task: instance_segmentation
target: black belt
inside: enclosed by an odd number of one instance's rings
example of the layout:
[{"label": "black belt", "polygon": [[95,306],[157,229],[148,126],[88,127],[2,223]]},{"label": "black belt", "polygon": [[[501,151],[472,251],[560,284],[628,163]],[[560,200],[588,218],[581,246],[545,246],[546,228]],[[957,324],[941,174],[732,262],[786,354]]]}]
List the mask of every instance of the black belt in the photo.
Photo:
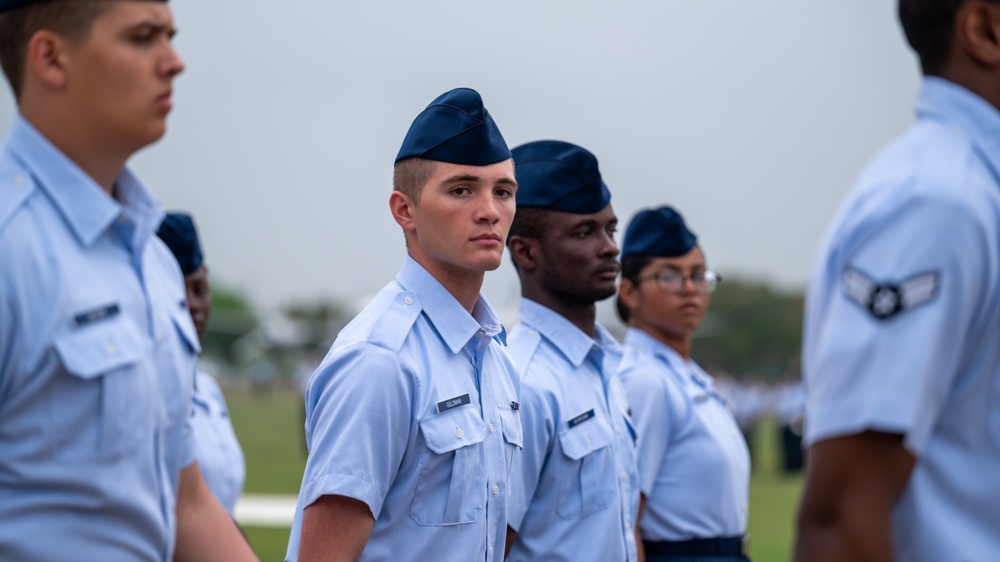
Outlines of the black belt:
[{"label": "black belt", "polygon": [[703,539],[695,539],[684,541],[643,541],[646,555],[658,556],[745,556],[743,536]]}]

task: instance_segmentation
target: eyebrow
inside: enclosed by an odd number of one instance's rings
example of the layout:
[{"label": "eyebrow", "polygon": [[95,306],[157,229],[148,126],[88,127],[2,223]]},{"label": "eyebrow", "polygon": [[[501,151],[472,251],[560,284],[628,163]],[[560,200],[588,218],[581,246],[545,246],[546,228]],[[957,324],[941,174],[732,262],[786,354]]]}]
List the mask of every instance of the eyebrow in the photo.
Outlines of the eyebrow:
[{"label": "eyebrow", "polygon": [[[600,220],[592,219],[583,219],[578,222],[574,223],[571,228],[588,227],[593,227],[595,228],[601,226]],[[606,229],[609,226],[613,227],[617,227],[619,221],[616,217],[603,224]]]},{"label": "eyebrow", "polygon": [[153,20],[145,20],[128,27],[131,32],[143,30],[150,30],[156,33],[164,33],[172,38],[177,35],[177,30],[171,23]]},{"label": "eyebrow", "polygon": [[[474,182],[476,183],[484,181],[481,177],[469,174],[461,174],[445,179],[442,183],[446,184],[450,183],[465,182]],[[497,180],[497,184],[511,185],[516,187],[518,185],[516,181],[507,177]]]}]

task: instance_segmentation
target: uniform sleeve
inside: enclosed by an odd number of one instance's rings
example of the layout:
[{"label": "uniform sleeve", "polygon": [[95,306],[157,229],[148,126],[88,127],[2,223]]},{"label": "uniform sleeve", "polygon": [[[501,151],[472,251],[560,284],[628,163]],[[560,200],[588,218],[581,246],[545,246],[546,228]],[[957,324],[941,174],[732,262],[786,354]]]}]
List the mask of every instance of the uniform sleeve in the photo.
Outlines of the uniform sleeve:
[{"label": "uniform sleeve", "polygon": [[8,298],[4,284],[0,284],[0,411],[2,411],[9,383],[9,374],[13,368],[16,350],[13,339],[16,332],[14,328],[14,312]]},{"label": "uniform sleeve", "polygon": [[188,467],[197,460],[197,448],[194,424],[194,406],[192,398],[195,391],[195,386],[196,372],[188,380],[190,381],[189,390],[185,394],[188,398],[186,404],[186,410],[187,414],[180,432],[180,442],[177,449],[180,467]]},{"label": "uniform sleeve", "polygon": [[821,316],[807,320],[811,348],[807,350],[805,363],[808,391],[807,443],[827,438],[858,433],[868,429],[904,434],[906,447],[917,456],[923,451],[967,350],[980,336],[976,327],[987,300],[990,283],[987,271],[996,267],[994,241],[990,241],[975,210],[955,202],[923,198],[906,203],[852,248],[831,248],[822,293],[808,296],[823,303]]},{"label": "uniform sleeve", "polygon": [[306,395],[307,420],[306,433],[309,450],[302,493],[302,505],[308,506],[324,495],[340,495],[366,502],[376,520],[401,463],[410,436],[415,382],[411,374],[405,371],[396,355],[382,348],[364,344],[357,344],[331,356],[322,364],[310,383]]},{"label": "uniform sleeve", "polygon": [[632,415],[632,421],[637,434],[636,449],[636,460],[640,491],[648,497],[652,494],[653,488],[669,446],[669,437],[673,431],[671,410],[668,392],[660,378],[652,376],[640,369],[622,372],[621,380]]},{"label": "uniform sleeve", "polygon": [[523,433],[524,447],[520,454],[515,455],[512,464],[510,483],[511,494],[508,503],[508,524],[516,531],[520,532],[521,525],[530,508],[540,481],[542,472],[553,449],[553,441],[555,437],[555,428],[554,415],[541,390],[522,382],[520,398],[521,402],[520,416]]}]

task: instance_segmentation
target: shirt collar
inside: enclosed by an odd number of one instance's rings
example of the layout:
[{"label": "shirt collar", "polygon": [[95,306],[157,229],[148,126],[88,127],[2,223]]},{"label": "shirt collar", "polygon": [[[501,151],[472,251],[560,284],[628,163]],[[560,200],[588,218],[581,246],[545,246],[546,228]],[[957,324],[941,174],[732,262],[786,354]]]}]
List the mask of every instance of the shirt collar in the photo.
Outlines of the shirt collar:
[{"label": "shirt collar", "polygon": [[539,332],[557,348],[575,368],[579,368],[587,358],[590,353],[596,349],[599,353],[596,359],[598,365],[602,364],[604,356],[621,357],[621,347],[601,324],[595,324],[595,337],[592,338],[560,314],[530,299],[522,298],[518,314],[520,321]]},{"label": "shirt collar", "polygon": [[422,309],[452,352],[458,354],[473,338],[486,337],[496,339],[501,345],[506,345],[506,331],[484,295],[480,294],[471,315],[462,306],[424,267],[407,255],[396,278],[403,289],[419,294]]},{"label": "shirt collar", "polygon": [[1000,112],[987,101],[962,86],[941,78],[929,76],[924,78],[916,108],[917,117],[939,120],[961,130],[979,150],[981,157],[985,159],[1000,181]]},{"label": "shirt collar", "polygon": [[631,327],[627,329],[625,340],[626,345],[647,348],[656,356],[667,363],[676,373],[689,373],[694,377],[709,377],[692,361],[687,361],[672,348],[643,331],[639,329]]},{"label": "shirt collar", "polygon": [[121,216],[136,225],[131,243],[134,248],[140,248],[158,227],[163,217],[163,211],[146,187],[126,168],[116,180],[116,192],[121,202],[111,197],[89,176],[22,117],[18,113],[9,134],[7,144],[9,148],[34,177],[38,185],[52,200],[80,242],[88,247]]}]

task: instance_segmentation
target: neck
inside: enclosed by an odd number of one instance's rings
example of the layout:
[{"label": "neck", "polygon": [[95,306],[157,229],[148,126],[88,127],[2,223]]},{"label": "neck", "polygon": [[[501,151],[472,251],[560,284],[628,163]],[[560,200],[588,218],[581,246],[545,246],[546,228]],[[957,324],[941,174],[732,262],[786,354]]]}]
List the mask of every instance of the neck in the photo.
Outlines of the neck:
[{"label": "neck", "polygon": [[639,322],[632,322],[628,326],[641,330],[651,337],[671,348],[683,358],[687,361],[691,359],[690,355],[692,344],[692,337],[690,333],[682,332],[675,332],[659,329],[651,325]]},{"label": "neck", "polygon": [[940,72],[937,76],[961,86],[969,90],[989,103],[1000,111],[1000,85],[994,77],[994,73],[985,73],[972,61],[955,61]]},{"label": "neck", "polygon": [[471,271],[463,269],[434,266],[416,256],[411,251],[410,256],[429,272],[461,305],[471,316],[475,305],[478,301],[484,278],[484,272]]},{"label": "neck", "polygon": [[561,298],[548,292],[540,290],[530,285],[522,285],[522,296],[535,302],[561,315],[586,334],[593,338],[596,332],[596,308],[595,303],[582,301],[566,298]]},{"label": "neck", "polygon": [[21,112],[24,118],[42,135],[110,195],[113,196],[114,184],[133,151],[114,146],[100,139],[101,135],[95,134],[96,128],[80,122],[79,118],[69,119],[58,111],[44,111],[26,102],[21,105]]}]

